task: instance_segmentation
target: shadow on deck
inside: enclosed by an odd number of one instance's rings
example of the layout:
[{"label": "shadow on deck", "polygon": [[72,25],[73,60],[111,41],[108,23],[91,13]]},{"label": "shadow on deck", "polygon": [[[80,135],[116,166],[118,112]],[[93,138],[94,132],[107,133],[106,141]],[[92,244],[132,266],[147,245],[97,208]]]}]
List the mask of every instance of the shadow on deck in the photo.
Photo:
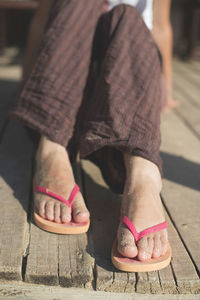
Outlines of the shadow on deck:
[{"label": "shadow on deck", "polygon": [[[20,124],[6,121],[6,113],[17,89],[20,76],[20,66],[9,66],[0,59],[0,80],[1,94],[0,131],[1,135],[0,156],[0,187],[1,191],[0,234],[1,245],[0,258],[0,279],[24,281],[28,283],[79,287],[104,291],[125,292],[134,292],[152,294],[195,294],[200,293],[200,282],[199,278],[200,260],[199,252],[200,244],[199,234],[200,224],[199,218],[200,212],[200,104],[200,62],[189,64],[174,60],[174,95],[180,102],[180,106],[174,111],[162,116],[162,145],[161,150],[164,163],[164,173],[162,197],[167,219],[169,223],[169,238],[172,246],[173,256],[171,263],[167,268],[157,272],[143,273],[134,273],[118,272],[110,263],[110,252],[113,240],[115,236],[119,216],[120,198],[109,191],[96,166],[87,161],[80,161],[75,167],[77,181],[81,187],[91,214],[91,229],[87,235],[67,236],[51,234],[38,229],[32,222],[32,204],[31,200],[32,164],[34,153],[34,146],[26,131]],[[11,67],[15,68],[15,76],[9,77],[12,72]],[[112,225],[109,220],[113,220]]]}]

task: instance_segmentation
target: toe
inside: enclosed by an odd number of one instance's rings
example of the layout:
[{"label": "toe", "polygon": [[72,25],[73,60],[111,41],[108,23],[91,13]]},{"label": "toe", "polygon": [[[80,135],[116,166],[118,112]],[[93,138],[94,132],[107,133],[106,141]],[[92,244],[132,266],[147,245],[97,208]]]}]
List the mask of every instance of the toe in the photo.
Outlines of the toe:
[{"label": "toe", "polygon": [[45,216],[48,220],[53,221],[54,219],[54,202],[52,201],[47,201],[45,207]]},{"label": "toe", "polygon": [[34,208],[36,212],[37,213],[43,218],[47,217],[45,215],[45,203],[46,205],[45,197],[41,197],[41,195],[35,194],[34,197]]},{"label": "toe", "polygon": [[151,237],[147,237],[147,236],[142,238],[138,241],[137,245],[138,251],[138,256],[137,256],[140,261],[144,261],[151,258],[153,249],[153,238]]},{"label": "toe", "polygon": [[149,237],[148,238],[148,258],[149,260],[152,256],[153,251],[154,247],[154,241],[152,236],[151,236]]},{"label": "toe", "polygon": [[61,214],[61,221],[64,223],[69,223],[71,220],[71,211],[69,207],[67,205],[63,204],[61,206],[60,216]]},{"label": "toe", "polygon": [[136,257],[137,255],[137,247],[135,245],[123,244],[123,247],[118,241],[118,250],[121,255],[125,257],[132,258]]},{"label": "toe", "polygon": [[83,199],[82,196],[78,195],[81,196],[75,200],[72,206],[73,216],[73,217],[74,222],[80,223],[85,222],[89,219],[89,213],[86,207]]},{"label": "toe", "polygon": [[164,233],[163,234],[161,237],[161,255],[167,254],[166,253],[168,249],[168,240],[167,233],[168,232]]},{"label": "toe", "polygon": [[60,223],[61,222],[60,211],[60,203],[57,203],[57,201],[54,205],[54,220],[56,223]]},{"label": "toe", "polygon": [[122,225],[120,224],[117,235],[118,245],[118,250],[120,254],[124,256],[129,258],[133,258],[137,256],[138,253],[136,245],[133,237],[129,230]]},{"label": "toe", "polygon": [[88,211],[83,208],[76,208],[78,209],[74,209],[73,212],[73,218],[75,222],[80,223],[85,222],[89,219],[89,215]]},{"label": "toe", "polygon": [[161,243],[160,234],[158,233],[156,233],[154,237],[154,247],[152,255],[153,258],[157,258],[161,256],[162,245]]},{"label": "toe", "polygon": [[45,201],[41,200],[38,205],[38,208],[37,208],[39,215],[43,218],[45,218]]}]

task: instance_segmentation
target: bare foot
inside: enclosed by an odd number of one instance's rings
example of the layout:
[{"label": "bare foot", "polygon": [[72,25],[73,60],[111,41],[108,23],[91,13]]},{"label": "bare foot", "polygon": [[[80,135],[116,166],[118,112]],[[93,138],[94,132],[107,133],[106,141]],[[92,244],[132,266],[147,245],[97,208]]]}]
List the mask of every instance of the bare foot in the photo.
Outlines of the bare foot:
[{"label": "bare foot", "polygon": [[[128,217],[134,225],[137,231],[139,232],[147,228],[165,221],[164,214],[160,197],[160,193],[162,185],[160,173],[156,165],[149,161],[140,157],[124,155],[127,174],[121,210],[121,213]],[[122,223],[120,223],[117,234],[118,244],[118,250],[123,256],[132,258],[137,256],[139,260],[143,261],[152,257],[156,258],[167,253],[168,238],[167,229],[163,230],[147,235],[140,239],[136,245],[133,236],[127,227]]]},{"label": "bare foot", "polygon": [[[75,184],[73,173],[67,152],[65,147],[53,142],[42,136],[40,142],[36,155],[36,172],[34,177],[34,181],[36,185],[44,186],[57,194],[61,195],[66,199],[68,199]],[[65,204],[60,201],[53,198],[49,196],[39,193],[34,193],[34,206],[37,213],[42,217],[51,221],[54,221],[58,223],[69,223],[71,220],[71,215],[70,208]],[[81,193],[79,192],[76,196],[74,201],[72,205],[72,212],[73,220],[78,223],[87,221],[89,217],[89,213],[86,207]]]}]

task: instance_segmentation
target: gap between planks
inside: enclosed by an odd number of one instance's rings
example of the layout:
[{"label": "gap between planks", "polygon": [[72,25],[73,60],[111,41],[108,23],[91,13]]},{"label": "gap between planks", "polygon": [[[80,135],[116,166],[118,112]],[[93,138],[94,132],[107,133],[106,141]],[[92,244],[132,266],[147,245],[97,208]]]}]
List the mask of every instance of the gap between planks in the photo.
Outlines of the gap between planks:
[{"label": "gap between planks", "polygon": [[22,266],[22,262],[27,251],[29,236],[29,225],[27,220],[29,193],[29,186],[31,174],[30,172],[31,168],[32,148],[32,143],[27,137],[25,129],[20,124],[13,122],[8,122],[1,141],[0,152],[1,175],[0,180],[1,192],[1,196],[0,200],[1,204],[1,214],[0,212],[1,226],[0,237],[1,241],[0,264],[0,278],[3,280],[22,280],[23,275]]}]

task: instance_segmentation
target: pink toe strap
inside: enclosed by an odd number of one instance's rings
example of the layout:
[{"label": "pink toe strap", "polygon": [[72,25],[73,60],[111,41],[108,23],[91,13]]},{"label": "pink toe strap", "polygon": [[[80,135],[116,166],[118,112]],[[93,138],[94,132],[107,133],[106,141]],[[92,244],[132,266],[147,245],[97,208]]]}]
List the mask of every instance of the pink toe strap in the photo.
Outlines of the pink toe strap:
[{"label": "pink toe strap", "polygon": [[64,197],[61,197],[63,196],[57,194],[53,192],[47,188],[42,186],[36,186],[35,184],[34,189],[35,192],[39,192],[45,194],[46,194],[60,201],[65,203],[67,206],[71,208],[71,206],[74,200],[76,195],[80,190],[80,189],[76,183],[68,199],[67,201]]},{"label": "pink toe strap", "polygon": [[148,228],[138,233],[135,227],[128,217],[127,217],[124,215],[123,214],[120,218],[120,219],[129,229],[133,235],[135,239],[136,243],[143,237],[154,232],[156,232],[167,228],[168,224],[167,225],[167,221],[165,221],[161,223]]}]

